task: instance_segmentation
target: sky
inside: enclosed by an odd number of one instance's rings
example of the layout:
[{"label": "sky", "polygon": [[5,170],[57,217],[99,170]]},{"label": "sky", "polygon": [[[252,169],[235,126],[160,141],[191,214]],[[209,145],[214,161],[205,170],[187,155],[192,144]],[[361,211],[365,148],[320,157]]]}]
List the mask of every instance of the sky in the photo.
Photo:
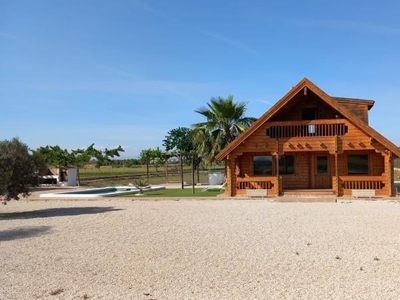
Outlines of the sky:
[{"label": "sky", "polygon": [[97,149],[112,148],[120,145],[126,150],[122,157],[136,157],[143,149],[161,147],[169,131],[178,127],[189,127],[204,120],[195,110],[203,108],[212,97],[233,95],[236,102],[247,102],[246,116],[259,117],[303,78],[307,77],[331,96],[371,99],[376,101],[370,112],[370,125],[394,143],[400,146],[399,113],[400,85],[400,2],[384,0],[310,1],[285,0],[279,1],[257,0],[237,1],[233,0],[193,1],[174,0],[164,1],[149,0],[101,1],[79,0],[60,1],[40,0],[0,0],[0,140],[18,138],[32,149],[48,145],[56,145],[68,149],[85,148],[93,143]]}]

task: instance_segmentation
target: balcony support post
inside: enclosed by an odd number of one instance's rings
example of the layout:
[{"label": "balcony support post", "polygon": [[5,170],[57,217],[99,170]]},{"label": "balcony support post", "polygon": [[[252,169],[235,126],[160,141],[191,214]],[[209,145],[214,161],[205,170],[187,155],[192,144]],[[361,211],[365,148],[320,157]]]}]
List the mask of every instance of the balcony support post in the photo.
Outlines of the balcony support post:
[{"label": "balcony support post", "polygon": [[281,183],[279,179],[280,175],[279,170],[279,160],[280,154],[279,143],[279,139],[276,140],[277,144],[277,148],[275,160],[276,160],[276,174],[277,192],[277,196],[280,196],[281,194]]}]

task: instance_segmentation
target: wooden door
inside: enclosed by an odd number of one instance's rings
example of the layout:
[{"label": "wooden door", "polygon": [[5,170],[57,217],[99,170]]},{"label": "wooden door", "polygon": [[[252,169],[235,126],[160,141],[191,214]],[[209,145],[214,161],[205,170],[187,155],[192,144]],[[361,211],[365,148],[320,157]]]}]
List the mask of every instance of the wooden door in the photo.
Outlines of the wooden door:
[{"label": "wooden door", "polygon": [[319,189],[328,189],[332,187],[331,181],[331,177],[330,173],[331,173],[329,165],[329,155],[325,154],[314,154],[314,188]]}]

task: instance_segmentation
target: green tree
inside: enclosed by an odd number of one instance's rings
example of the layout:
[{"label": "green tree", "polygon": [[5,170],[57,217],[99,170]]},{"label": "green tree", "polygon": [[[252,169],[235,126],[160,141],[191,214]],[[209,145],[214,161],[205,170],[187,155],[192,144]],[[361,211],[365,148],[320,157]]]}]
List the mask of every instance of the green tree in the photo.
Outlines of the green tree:
[{"label": "green tree", "polygon": [[180,159],[181,174],[181,178],[182,190],[184,187],[183,162],[192,162],[192,172],[194,172],[194,168],[198,168],[198,164],[200,160],[195,150],[193,143],[193,130],[189,128],[183,127],[178,127],[178,128],[170,130],[167,135],[163,141],[163,145],[167,152],[171,152],[179,155]]},{"label": "green tree", "polygon": [[147,181],[149,181],[149,165],[151,164],[155,167],[157,174],[159,165],[164,163],[164,157],[162,151],[161,151],[158,146],[157,148],[150,148],[142,150],[140,154],[140,159],[142,163],[146,164]]},{"label": "green tree", "polygon": [[62,149],[59,145],[53,146],[47,146],[38,148],[35,152],[42,156],[47,164],[54,167],[63,167],[72,166],[77,168],[78,184],[80,186],[80,181],[79,168],[81,168],[88,164],[92,158],[96,158],[96,167],[99,167],[105,164],[110,162],[112,157],[113,158],[116,156],[120,156],[119,152],[123,152],[121,145],[114,149],[110,149],[100,150],[94,148],[94,144],[92,144],[85,149],[78,149],[69,151],[66,149]]},{"label": "green tree", "polygon": [[63,149],[59,146],[58,145],[54,146],[50,146],[40,147],[33,152],[43,157],[47,165],[50,166],[56,167],[67,166],[71,165],[73,160],[73,155],[66,150],[67,149]]},{"label": "green tree", "polygon": [[235,103],[232,95],[225,99],[221,97],[211,99],[207,106],[195,111],[205,117],[206,121],[194,124],[193,127],[193,143],[198,153],[202,155],[203,160],[208,163],[213,163],[215,160],[215,155],[223,149],[241,133],[251,125],[256,119],[256,118],[244,116],[247,103],[243,102]]},{"label": "green tree", "polygon": [[23,143],[16,138],[10,141],[8,140],[0,141],[0,196],[3,200],[18,199],[19,198],[19,194],[28,195],[30,186],[37,186],[39,183],[39,171],[45,169],[45,163],[42,157],[36,153],[31,153],[27,145]]},{"label": "green tree", "polygon": [[184,127],[179,127],[169,131],[168,134],[163,141],[163,145],[165,148],[166,152],[179,153],[189,153],[193,151],[194,149],[192,141],[192,129]]}]

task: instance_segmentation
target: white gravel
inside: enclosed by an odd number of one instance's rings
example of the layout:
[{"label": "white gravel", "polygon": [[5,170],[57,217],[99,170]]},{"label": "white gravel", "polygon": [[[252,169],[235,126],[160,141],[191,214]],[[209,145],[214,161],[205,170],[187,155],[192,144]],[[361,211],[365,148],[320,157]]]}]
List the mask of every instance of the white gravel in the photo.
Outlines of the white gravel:
[{"label": "white gravel", "polygon": [[13,201],[0,208],[0,299],[246,299],[400,299],[400,201],[349,201],[334,203],[277,203],[265,201],[227,200],[140,201],[120,200],[101,200],[97,201]]}]

